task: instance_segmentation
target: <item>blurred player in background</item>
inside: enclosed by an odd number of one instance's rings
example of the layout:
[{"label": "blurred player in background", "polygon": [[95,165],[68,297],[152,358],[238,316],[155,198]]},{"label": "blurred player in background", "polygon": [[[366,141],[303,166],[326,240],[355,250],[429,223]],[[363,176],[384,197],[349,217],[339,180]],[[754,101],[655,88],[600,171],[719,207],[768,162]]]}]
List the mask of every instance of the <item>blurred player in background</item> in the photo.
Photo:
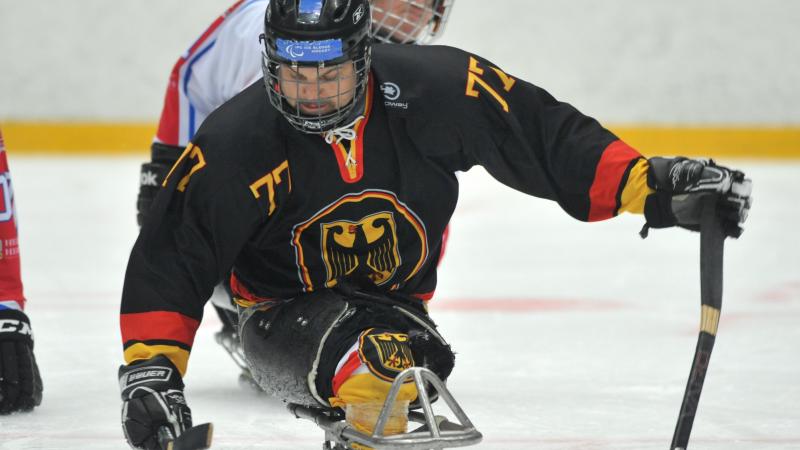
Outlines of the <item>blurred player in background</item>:
[{"label": "blurred player in background", "polygon": [[[454,355],[429,317],[425,303],[434,295],[443,233],[457,204],[458,182],[455,173],[480,164],[500,182],[525,193],[554,201],[573,218],[591,222],[605,220],[624,212],[644,214],[647,226],[698,228],[702,197],[718,198],[718,214],[728,235],[738,237],[750,206],[750,181],[741,173],[707,161],[682,158],[645,158],[594,120],[536,86],[506,73],[484,58],[447,46],[371,45],[367,0],[273,0],[268,8],[262,44],[264,80],[255,82],[209,116],[166,177],[131,253],[122,294],[121,320],[125,365],[119,369],[125,435],[132,447],[157,448],[159,432],[179,435],[193,423],[182,389],[190,352],[206,301],[217,283],[229,275],[237,305],[243,357],[260,388],[284,401],[322,408],[347,408],[385,400],[393,377],[409,366],[425,366],[445,380],[454,366]],[[400,399],[413,402],[418,391],[407,385]],[[351,423],[368,433],[375,421]]]},{"label": "blurred player in background", "polygon": [[[146,217],[152,202],[164,177],[207,116],[220,105],[263,76],[261,65],[262,48],[258,36],[264,32],[264,16],[269,0],[250,0],[237,2],[211,24],[177,62],[171,73],[157,134],[151,146],[151,161],[142,165],[140,177],[140,189],[137,201],[137,221],[141,225]],[[372,27],[376,41],[406,44],[427,44],[439,37],[444,30],[454,0],[372,0]],[[211,299],[224,327],[216,336],[217,340],[243,369],[241,381],[249,384],[251,380],[242,359],[234,324],[236,319],[228,285],[222,284],[228,294],[220,292]]]},{"label": "blurred player in background", "polygon": [[24,311],[25,301],[20,274],[20,265],[16,219],[12,186],[2,133],[0,130],[0,415],[21,411],[28,411],[39,405],[42,399],[42,382],[33,351],[33,336],[29,320]]}]

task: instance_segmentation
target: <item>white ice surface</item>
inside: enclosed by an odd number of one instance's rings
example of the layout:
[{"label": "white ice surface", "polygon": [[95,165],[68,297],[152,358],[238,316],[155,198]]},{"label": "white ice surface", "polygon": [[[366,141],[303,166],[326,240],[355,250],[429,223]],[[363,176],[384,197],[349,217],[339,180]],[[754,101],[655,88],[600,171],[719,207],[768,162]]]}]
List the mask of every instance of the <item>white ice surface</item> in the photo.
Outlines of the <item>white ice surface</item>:
[{"label": "white ice surface", "polygon": [[[665,449],[669,445],[694,350],[699,319],[698,235],[681,230],[654,230],[645,242],[637,236],[642,220],[633,215],[602,223],[582,224],[568,217],[556,204],[519,195],[476,170],[462,176],[462,194],[431,312],[459,355],[448,386],[485,437],[481,449]],[[125,449],[119,422],[120,404],[115,374],[122,357],[117,312],[127,256],[137,232],[134,212],[139,158],[53,158],[13,157],[10,162],[17,196],[24,280],[45,390],[43,404],[32,413],[0,417],[0,449]],[[800,164],[734,161],[755,180],[755,204],[743,239],[726,242],[725,289],[721,323],[691,440],[695,449],[800,449],[800,240],[799,235]],[[237,369],[212,338],[220,323],[210,310],[197,335],[186,381],[188,398],[196,423],[215,422],[215,449],[320,449],[322,434],[312,423],[293,419],[279,402],[257,396],[237,386]]]}]

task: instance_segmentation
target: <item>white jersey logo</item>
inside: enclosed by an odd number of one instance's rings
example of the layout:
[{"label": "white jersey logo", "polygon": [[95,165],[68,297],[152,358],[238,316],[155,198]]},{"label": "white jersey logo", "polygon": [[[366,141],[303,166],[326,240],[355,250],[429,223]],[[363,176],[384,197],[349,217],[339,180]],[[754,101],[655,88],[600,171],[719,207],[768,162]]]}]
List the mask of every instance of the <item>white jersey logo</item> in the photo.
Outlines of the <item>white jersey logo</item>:
[{"label": "white jersey logo", "polygon": [[140,174],[140,184],[143,186],[151,186],[155,187],[158,186],[157,175],[155,172],[147,171]]},{"label": "white jersey logo", "polygon": [[400,97],[401,91],[398,85],[394,83],[390,82],[385,82],[380,85],[380,89],[384,97],[388,100],[392,101],[396,100]]}]

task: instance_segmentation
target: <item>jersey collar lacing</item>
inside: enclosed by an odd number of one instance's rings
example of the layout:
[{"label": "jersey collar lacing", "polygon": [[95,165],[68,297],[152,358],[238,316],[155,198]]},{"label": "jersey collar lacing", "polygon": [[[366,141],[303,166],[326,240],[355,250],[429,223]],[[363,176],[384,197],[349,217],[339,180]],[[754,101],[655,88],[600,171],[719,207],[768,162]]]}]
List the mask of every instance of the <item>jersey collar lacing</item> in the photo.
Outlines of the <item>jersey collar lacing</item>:
[{"label": "jersey collar lacing", "polygon": [[[356,124],[366,116],[360,115],[354,119],[351,123],[325,132],[325,142],[328,144],[332,144],[335,138],[338,145],[343,139],[351,141],[357,138],[357,134],[354,128],[355,128]],[[351,146],[347,153],[346,164],[347,165],[355,164],[355,159],[352,153],[353,153],[355,147]]]}]

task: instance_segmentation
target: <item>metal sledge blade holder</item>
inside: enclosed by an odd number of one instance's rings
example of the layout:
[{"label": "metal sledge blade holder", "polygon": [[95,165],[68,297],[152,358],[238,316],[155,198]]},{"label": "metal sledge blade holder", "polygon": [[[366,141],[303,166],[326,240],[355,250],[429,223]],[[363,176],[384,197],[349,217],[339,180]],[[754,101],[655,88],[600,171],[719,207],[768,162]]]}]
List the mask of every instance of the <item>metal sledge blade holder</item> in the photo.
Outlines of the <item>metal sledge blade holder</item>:
[{"label": "metal sledge blade holder", "polygon": [[[323,448],[332,449],[350,449],[354,443],[380,450],[433,450],[474,445],[482,441],[482,435],[474,426],[447,389],[444,383],[431,370],[421,367],[412,367],[402,372],[395,379],[376,423],[375,430],[372,435],[365,434],[348,425],[341,414],[333,414],[326,410],[294,404],[288,404],[289,410],[297,417],[313,421],[325,431],[325,443]],[[395,435],[385,436],[384,431],[400,388],[409,377],[413,379],[417,389],[421,412],[413,411],[409,413],[409,420],[423,425],[414,431]],[[447,405],[459,423],[451,422],[444,417],[434,415],[426,381]]]}]

